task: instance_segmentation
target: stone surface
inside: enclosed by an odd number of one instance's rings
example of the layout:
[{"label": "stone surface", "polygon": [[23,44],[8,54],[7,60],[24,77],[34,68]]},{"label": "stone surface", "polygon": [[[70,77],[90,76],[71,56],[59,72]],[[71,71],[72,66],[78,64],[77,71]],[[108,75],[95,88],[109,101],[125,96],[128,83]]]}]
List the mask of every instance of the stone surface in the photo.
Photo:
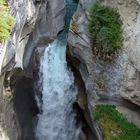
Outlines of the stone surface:
[{"label": "stone surface", "polygon": [[33,78],[33,75],[39,66],[39,60],[45,47],[52,41],[56,38],[60,31],[62,31],[64,27],[65,7],[64,0],[17,0],[8,0],[9,6],[10,4],[11,13],[15,18],[15,25],[11,33],[11,39],[7,40],[4,46],[0,45],[1,49],[0,50],[0,75],[2,75],[0,78],[0,135],[1,133],[0,140],[34,140],[33,119],[36,114],[38,110],[34,98],[33,83],[33,79],[26,78],[29,77]]},{"label": "stone surface", "polygon": [[3,139],[3,137],[7,139],[6,140],[12,140],[17,140],[21,138],[21,131],[18,121],[17,116],[13,108],[13,103],[5,99],[4,102],[1,98],[0,101],[0,113],[1,111],[0,116],[0,134],[3,134],[1,135],[0,135],[0,139],[3,140],[4,140],[6,139]]},{"label": "stone surface", "polygon": [[[78,68],[81,74],[83,80],[85,84],[87,92],[93,92],[93,79],[92,81],[93,75],[93,66],[92,64],[93,60],[92,49],[90,45],[90,40],[87,33],[87,13],[88,7],[91,2],[90,0],[84,1],[81,0],[79,3],[78,8],[76,12],[73,17],[72,22],[71,20],[71,25],[68,36],[69,54],[75,59],[77,59],[80,63]],[[77,28],[75,29],[73,29],[72,25],[73,23],[76,24]],[[91,94],[95,96],[93,98],[97,99],[96,98],[96,94]],[[89,95],[91,95],[90,93]]]},{"label": "stone surface", "polygon": [[16,76],[15,74],[16,78],[16,83],[14,88],[13,86],[13,92],[14,90],[13,97],[13,103],[14,109],[16,113],[18,121],[20,126],[21,132],[21,138],[19,139],[26,140],[35,140],[34,130],[34,126],[33,124],[37,123],[35,122],[36,116],[39,112],[35,98],[34,83],[33,79],[28,78],[24,76]]},{"label": "stone surface", "polygon": [[[16,67],[24,69],[27,69],[30,74],[32,70],[32,67],[28,67],[33,63],[32,59],[33,57],[33,53],[36,47],[38,47],[42,46],[46,47],[47,43],[48,43],[56,37],[58,33],[62,30],[64,26],[64,22],[65,10],[64,0],[57,1],[57,0],[34,1],[30,0],[22,0],[18,1],[14,0],[9,0],[9,4],[11,8],[11,12],[15,17],[15,24],[14,28],[12,32],[12,40],[7,42],[6,47],[5,45],[4,49],[7,48],[0,57],[3,61],[0,64],[0,68],[1,72],[5,71],[5,69],[8,69],[10,64],[10,67]],[[8,49],[10,48],[11,50]]]},{"label": "stone surface", "polygon": [[[91,44],[90,39],[88,32],[87,26],[88,20],[88,7],[91,3],[91,0],[83,1],[81,0],[77,10],[71,22],[71,25],[68,36],[68,59],[73,67],[78,71],[79,71],[82,78],[84,82],[86,91],[88,98],[89,106],[93,106],[99,102],[103,102],[110,103],[115,102],[115,104],[122,104],[122,108],[123,106],[124,99],[125,99],[137,105],[140,105],[140,81],[139,76],[140,60],[139,55],[140,57],[139,46],[140,42],[139,35],[140,30],[139,28],[140,20],[139,12],[140,8],[137,1],[129,0],[103,0],[102,2],[103,4],[117,9],[119,13],[122,20],[123,26],[122,24],[123,32],[123,45],[122,49],[117,56],[111,62],[107,62],[100,60],[93,56],[92,51],[92,45],[95,43]],[[126,112],[125,108],[122,112],[125,114],[127,112],[127,116],[135,116],[131,115],[132,111],[128,109]],[[137,114],[137,119],[138,121],[138,116],[137,110],[132,113]],[[128,117],[128,120],[131,121],[130,117]],[[133,120],[132,122],[137,123]]]},{"label": "stone surface", "polygon": [[131,48],[131,54],[130,52],[131,59],[135,67],[139,72],[140,70],[140,61],[139,63],[140,55],[140,40],[139,42],[140,38],[140,25],[139,27],[140,23],[140,12],[137,19],[137,23],[135,28],[134,37],[133,44],[133,48]]},{"label": "stone surface", "polygon": [[[123,48],[115,59],[111,62],[107,62],[100,60],[93,56],[92,51],[92,45],[90,42],[87,26],[88,18],[87,20],[88,12],[88,4],[90,5],[92,1],[80,1],[78,9],[73,18],[71,22],[71,28],[69,32],[68,40],[69,48],[69,52],[71,56],[79,61],[79,70],[85,83],[87,92],[89,92],[88,96],[90,96],[89,99],[92,105],[96,104],[96,100],[103,98],[110,98],[110,96],[118,96],[120,92],[123,97],[134,100],[133,103],[139,102],[139,93],[136,89],[132,94],[125,93],[120,91],[121,90],[127,86],[128,90],[137,88],[138,84],[134,86],[134,82],[127,80],[128,76],[132,74],[130,68],[130,72],[125,72],[129,70],[129,66],[132,60],[135,66],[134,69],[139,71],[139,53],[140,55],[139,48],[139,23],[139,15],[138,17],[139,7],[137,1],[129,0],[130,1],[118,0],[114,1],[110,0],[103,0],[103,4],[117,9],[120,14],[123,24],[122,29],[123,27]],[[135,81],[136,79],[132,80]]]},{"label": "stone surface", "polygon": [[[139,4],[138,6],[139,0],[103,0],[103,4],[116,8],[120,14],[123,24],[123,37],[124,39],[122,51],[118,55],[112,62],[107,62],[100,60],[93,55],[92,50],[92,46],[94,42],[91,41],[89,36],[87,27],[88,21],[88,10],[93,0],[79,0],[78,8],[73,17],[68,35],[68,51],[67,49],[68,60],[73,67],[78,71],[84,83],[84,91],[79,90],[79,92],[85,92],[87,95],[89,109],[92,111],[92,107],[98,103],[98,100],[106,98],[109,102],[121,95],[124,99],[128,100],[137,105],[140,106],[140,60],[140,24]],[[0,51],[0,71],[3,76],[0,80],[0,96],[4,89],[6,97],[12,96],[11,95],[12,90],[8,88],[11,86],[9,85],[3,89],[4,82],[8,81],[3,77],[7,75],[6,71],[10,71],[11,77],[15,75],[14,79],[18,74],[12,70],[19,67],[24,70],[25,76],[33,77],[33,69],[36,70],[39,65],[40,56],[49,42],[55,39],[60,31],[62,31],[64,27],[64,21],[65,11],[64,0],[14,0],[8,0],[11,7],[11,13],[16,17],[15,26],[12,32],[12,39],[7,41]],[[34,139],[33,136],[32,126],[30,120],[34,116],[22,116],[21,110],[25,107],[27,115],[31,111],[32,113],[32,105],[28,99],[29,98],[24,89],[32,87],[27,87],[23,84],[30,79],[24,81],[20,81],[19,86],[22,90],[19,97],[19,88],[17,88],[17,100],[15,101],[17,108],[17,115],[15,112],[13,103],[0,99],[0,110],[1,114],[0,119],[3,119],[0,123],[2,135],[6,132],[10,140],[16,140],[21,139],[22,133],[30,139]],[[78,103],[83,110],[88,110],[85,106],[84,93],[78,97]],[[94,126],[98,139],[102,140],[102,139],[98,125],[94,121]],[[23,101],[22,106],[17,106],[22,99],[22,95],[28,103],[26,106]],[[128,114],[135,113],[121,108],[119,110]],[[14,88],[15,84],[13,81],[12,85]],[[83,138],[84,139],[85,135],[81,134]],[[31,128],[31,130],[27,132],[28,129]],[[90,124],[91,120],[87,123]],[[11,120],[13,121],[11,126]],[[15,129],[17,133],[14,133]],[[28,135],[29,132],[32,135]],[[29,105],[30,108],[26,107]],[[29,94],[31,94],[32,90]],[[21,126],[19,126],[19,122]]]},{"label": "stone surface", "polygon": [[3,128],[0,127],[0,139],[3,140],[9,140],[9,138],[3,129]]},{"label": "stone surface", "polygon": [[123,85],[121,90],[120,91],[121,96],[126,99],[131,101],[131,102],[140,106],[140,82],[139,84],[140,78],[140,74],[138,70],[137,72],[137,69],[133,66],[131,65],[133,64],[131,64],[127,66],[126,74],[125,76],[124,85]]},{"label": "stone surface", "polygon": [[117,110],[125,116],[128,120],[128,121],[134,123],[139,129],[140,127],[140,113],[139,115],[140,111],[138,110],[134,110],[136,109],[130,110],[130,109],[123,106],[119,106],[118,105]]}]

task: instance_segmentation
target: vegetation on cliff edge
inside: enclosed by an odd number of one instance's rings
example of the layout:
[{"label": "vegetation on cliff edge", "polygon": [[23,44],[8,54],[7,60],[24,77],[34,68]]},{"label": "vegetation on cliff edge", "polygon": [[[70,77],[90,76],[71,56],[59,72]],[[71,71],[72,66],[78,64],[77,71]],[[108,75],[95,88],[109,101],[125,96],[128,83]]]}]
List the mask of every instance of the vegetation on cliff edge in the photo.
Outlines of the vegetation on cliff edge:
[{"label": "vegetation on cliff edge", "polygon": [[115,106],[111,105],[97,105],[93,114],[94,118],[99,121],[99,123],[101,127],[103,134],[105,140],[140,140],[140,129],[139,129],[133,124],[128,122],[126,118],[120,113],[117,111]]},{"label": "vegetation on cliff edge", "polygon": [[4,43],[6,39],[10,36],[11,29],[14,23],[14,19],[13,18],[9,13],[8,5],[7,4],[5,0],[0,0],[0,43]]},{"label": "vegetation on cliff edge", "polygon": [[89,32],[94,44],[93,45],[93,53],[97,55],[108,56],[110,56],[116,52],[122,45],[122,27],[121,29],[122,23],[119,13],[118,14],[117,10],[111,8],[100,4],[101,3],[96,3],[92,5],[90,10],[89,13],[88,28]]}]

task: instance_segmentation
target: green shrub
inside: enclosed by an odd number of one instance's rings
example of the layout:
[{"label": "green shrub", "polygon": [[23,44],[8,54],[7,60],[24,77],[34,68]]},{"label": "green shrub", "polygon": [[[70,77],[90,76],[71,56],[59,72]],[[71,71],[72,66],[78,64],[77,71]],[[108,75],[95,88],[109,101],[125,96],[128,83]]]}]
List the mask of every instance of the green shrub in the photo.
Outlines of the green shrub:
[{"label": "green shrub", "polygon": [[121,22],[119,13],[115,10],[109,7],[100,4],[100,3],[96,3],[92,5],[90,10],[89,13],[88,29],[91,36],[94,40],[96,44],[96,46],[94,43],[93,51],[95,51],[95,53],[99,53],[101,55],[103,54],[110,55],[113,53],[122,46],[122,27],[121,29],[122,22]]},{"label": "green shrub", "polygon": [[5,0],[0,0],[0,42],[3,43],[4,43],[4,42],[10,35],[10,31],[14,23],[14,20],[12,16],[10,16],[8,6]]},{"label": "green shrub", "polygon": [[100,125],[101,125],[101,129],[102,129],[105,140],[140,140],[140,129],[139,129],[133,124],[128,122],[126,118],[120,113],[117,111],[115,106],[109,105],[97,105],[93,113],[94,118],[99,121]]},{"label": "green shrub", "polygon": [[70,27],[71,28],[73,32],[77,32],[78,25],[77,25],[76,21],[73,20]]}]

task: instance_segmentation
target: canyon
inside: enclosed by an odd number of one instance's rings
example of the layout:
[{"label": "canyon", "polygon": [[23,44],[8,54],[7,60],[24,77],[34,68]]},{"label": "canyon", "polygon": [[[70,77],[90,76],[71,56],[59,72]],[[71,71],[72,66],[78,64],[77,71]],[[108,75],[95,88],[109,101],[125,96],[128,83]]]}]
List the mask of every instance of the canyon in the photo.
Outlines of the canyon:
[{"label": "canyon", "polygon": [[[122,113],[127,118],[129,122],[133,122],[140,129],[140,64],[139,60],[140,56],[140,26],[140,0],[99,0],[101,4],[117,9],[121,18],[123,26],[123,46],[116,57],[110,62],[101,60],[95,57],[92,51],[92,44],[87,28],[88,24],[89,6],[97,0],[17,0],[8,0],[8,4],[10,8],[10,12],[15,18],[15,24],[11,33],[11,38],[6,40],[5,44],[1,45],[0,60],[0,140],[44,140],[48,138],[48,140],[104,140],[99,123],[93,117],[92,112],[97,104],[106,104],[115,105],[118,111]],[[53,131],[57,132],[52,135]]]}]

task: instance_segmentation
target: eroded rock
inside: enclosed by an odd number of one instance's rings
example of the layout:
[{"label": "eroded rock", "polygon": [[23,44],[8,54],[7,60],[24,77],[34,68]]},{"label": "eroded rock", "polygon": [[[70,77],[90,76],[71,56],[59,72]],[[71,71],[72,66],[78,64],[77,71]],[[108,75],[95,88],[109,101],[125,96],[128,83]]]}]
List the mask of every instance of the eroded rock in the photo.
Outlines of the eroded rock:
[{"label": "eroded rock", "polygon": [[124,86],[122,88],[120,93],[122,97],[126,99],[131,101],[131,102],[140,106],[140,83],[139,84],[140,78],[139,71],[137,71],[137,69],[131,64],[132,65],[128,65],[127,68],[124,82]]},{"label": "eroded rock", "polygon": [[[114,100],[120,104],[123,102],[122,97],[130,101],[135,104],[139,105],[140,101],[139,102],[140,97],[139,86],[139,74],[138,70],[139,56],[139,45],[135,45],[133,44],[135,28],[136,24],[137,23],[137,27],[139,30],[139,22],[136,21],[138,17],[139,7],[137,1],[129,0],[115,0],[117,1],[109,0],[104,0],[101,2],[105,5],[110,6],[117,9],[120,14],[122,20],[123,26],[122,24],[123,32],[123,45],[122,49],[118,54],[111,62],[103,61],[95,57],[92,52],[92,47],[94,43],[90,39],[88,32],[87,26],[88,20],[88,8],[89,10],[88,4],[91,5],[91,0],[83,1],[81,0],[77,10],[71,22],[71,25],[68,36],[68,58],[71,64],[79,71],[84,82],[89,105],[89,106],[93,106],[100,101],[104,102],[106,98],[108,103],[113,102],[112,100]],[[132,62],[132,57],[134,57],[136,61],[135,66]],[[137,37],[137,41],[135,41],[135,44],[139,44],[139,37]],[[133,51],[132,50],[133,49],[135,50],[135,54],[131,55]]]},{"label": "eroded rock", "polygon": [[[65,7],[64,0],[32,0],[8,0],[11,10],[11,14],[15,16],[15,25],[11,33],[11,39],[6,41],[5,46],[3,46],[0,55],[0,75],[2,75],[0,79],[0,110],[1,114],[0,119],[2,119],[2,122],[0,122],[0,126],[3,130],[2,137],[5,136],[3,132],[5,132],[7,136],[5,139],[9,138],[9,140],[34,140],[33,119],[37,112],[37,108],[36,103],[34,99],[33,78],[33,74],[35,70],[39,68],[39,59],[42,54],[40,50],[44,50],[43,48],[47,47],[48,44],[56,38],[60,31],[62,31],[64,27]],[[9,78],[10,82],[7,82]]]},{"label": "eroded rock", "polygon": [[[65,6],[64,0],[59,1],[55,0],[52,0],[38,1],[35,5],[32,0],[27,0],[25,1],[21,0],[17,2],[18,1],[13,1],[9,0],[9,3],[11,7],[11,12],[15,17],[15,25],[12,34],[12,40],[7,42],[6,46],[4,47],[6,50],[3,52],[2,59],[3,60],[0,65],[1,72],[5,71],[5,69],[8,69],[10,64],[10,68],[16,67],[24,69],[27,69],[27,73],[31,73],[33,67],[29,67],[33,64],[33,53],[35,49],[36,48],[40,46],[45,46],[52,40],[56,37],[58,33],[62,30],[64,26]],[[7,49],[11,48],[11,50]],[[13,52],[12,54],[10,53]]]}]

